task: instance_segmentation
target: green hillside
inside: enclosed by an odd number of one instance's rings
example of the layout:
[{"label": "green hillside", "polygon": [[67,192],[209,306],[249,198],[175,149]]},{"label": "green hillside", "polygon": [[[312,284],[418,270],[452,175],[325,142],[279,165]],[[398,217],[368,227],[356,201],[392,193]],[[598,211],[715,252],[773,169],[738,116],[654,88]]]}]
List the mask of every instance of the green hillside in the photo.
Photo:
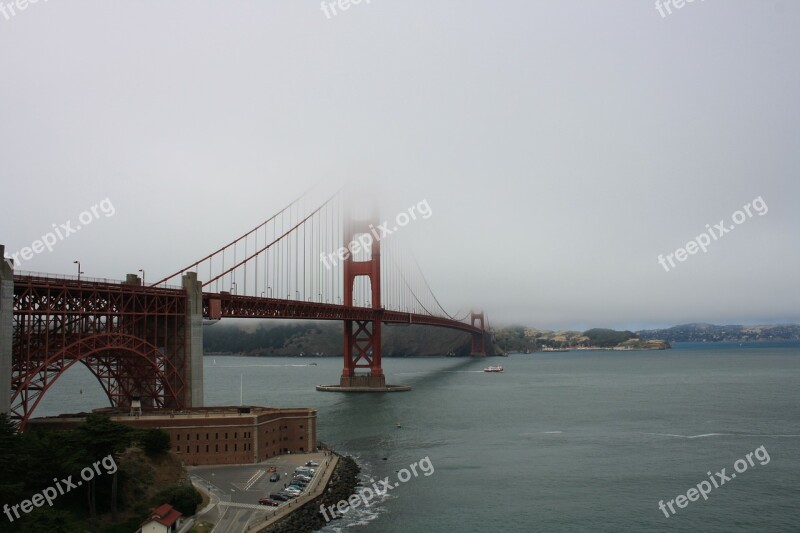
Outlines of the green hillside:
[{"label": "green hillside", "polygon": [[[340,322],[296,322],[280,321],[238,322],[230,321],[204,327],[204,353],[209,354],[223,354],[230,353],[254,356],[278,356],[313,355],[339,356],[343,354],[343,328]],[[383,340],[383,356],[419,356],[455,354],[460,355],[469,355],[471,339],[468,333],[430,326],[414,326],[384,325],[382,330]]]}]

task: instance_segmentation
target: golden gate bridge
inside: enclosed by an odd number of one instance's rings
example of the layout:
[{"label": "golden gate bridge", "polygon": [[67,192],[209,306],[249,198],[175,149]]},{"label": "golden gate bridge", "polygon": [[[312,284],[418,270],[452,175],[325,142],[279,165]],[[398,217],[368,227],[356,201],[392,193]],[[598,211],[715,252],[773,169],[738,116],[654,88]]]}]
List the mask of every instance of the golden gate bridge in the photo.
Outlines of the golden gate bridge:
[{"label": "golden gate bridge", "polygon": [[125,409],[135,400],[145,409],[202,407],[203,403],[202,323],[230,318],[334,320],[343,322],[344,344],[343,368],[338,385],[321,386],[317,389],[367,393],[408,389],[386,383],[381,360],[381,328],[383,324],[429,325],[459,330],[471,334],[471,355],[486,355],[488,337],[483,312],[468,311],[453,316],[442,307],[414,258],[386,234],[398,229],[381,224],[373,207],[348,205],[342,190],[315,202],[308,192],[249,231],[211,253],[150,284],[132,273],[124,281],[13,271],[11,261],[0,263],[0,381],[10,385],[10,394],[0,398],[0,412],[9,412],[23,429],[46,392],[70,367],[81,362],[95,375],[114,408]]}]

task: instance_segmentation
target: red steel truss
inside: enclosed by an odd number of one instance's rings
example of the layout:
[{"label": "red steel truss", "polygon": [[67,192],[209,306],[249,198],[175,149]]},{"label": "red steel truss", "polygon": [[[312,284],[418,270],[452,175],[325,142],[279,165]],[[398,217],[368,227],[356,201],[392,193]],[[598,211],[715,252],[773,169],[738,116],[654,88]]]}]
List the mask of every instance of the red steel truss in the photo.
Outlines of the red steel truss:
[{"label": "red steel truss", "polygon": [[19,420],[22,430],[46,392],[66,370],[79,362],[85,365],[99,380],[113,407],[128,408],[133,398],[139,398],[143,407],[167,407],[180,408],[187,405],[187,297],[185,291],[118,284],[18,275],[14,277],[14,313],[12,355],[12,386],[11,415]]}]

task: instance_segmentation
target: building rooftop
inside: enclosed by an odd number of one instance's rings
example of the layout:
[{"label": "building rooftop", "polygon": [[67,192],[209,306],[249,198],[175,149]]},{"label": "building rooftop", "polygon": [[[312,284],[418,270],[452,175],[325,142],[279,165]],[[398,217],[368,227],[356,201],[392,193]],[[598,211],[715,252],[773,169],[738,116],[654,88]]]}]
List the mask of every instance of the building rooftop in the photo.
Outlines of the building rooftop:
[{"label": "building rooftop", "polygon": [[172,527],[178,520],[182,516],[180,512],[176,510],[170,505],[165,503],[152,511],[150,517],[144,524],[154,521],[167,527]]},{"label": "building rooftop", "polygon": [[[173,420],[207,418],[245,418],[267,414],[284,414],[288,412],[297,412],[316,413],[316,409],[307,407],[292,407],[284,408],[253,406],[218,406],[210,407],[179,409],[165,409],[149,410],[143,409],[141,413],[136,415],[139,419],[156,420]],[[100,414],[108,416],[113,419],[128,419],[132,417],[130,411],[108,407],[93,410],[91,414]],[[73,413],[32,419],[38,421],[66,421],[76,419],[83,419],[91,413]]]}]

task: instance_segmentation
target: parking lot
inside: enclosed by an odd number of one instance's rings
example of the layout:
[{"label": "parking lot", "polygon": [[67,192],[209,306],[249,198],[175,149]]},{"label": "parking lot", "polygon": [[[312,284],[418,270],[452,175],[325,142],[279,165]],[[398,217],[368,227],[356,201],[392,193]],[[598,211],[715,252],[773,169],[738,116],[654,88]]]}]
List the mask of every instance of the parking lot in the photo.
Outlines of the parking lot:
[{"label": "parking lot", "polygon": [[[191,475],[201,480],[208,490],[222,500],[234,503],[258,505],[259,499],[280,491],[291,479],[295,468],[303,465],[308,461],[315,461],[321,464],[327,459],[323,451],[314,453],[290,454],[273,458],[261,463],[249,465],[223,465],[191,467],[189,470]],[[275,482],[270,481],[271,473],[267,471],[270,466],[275,466],[281,478]]]}]

